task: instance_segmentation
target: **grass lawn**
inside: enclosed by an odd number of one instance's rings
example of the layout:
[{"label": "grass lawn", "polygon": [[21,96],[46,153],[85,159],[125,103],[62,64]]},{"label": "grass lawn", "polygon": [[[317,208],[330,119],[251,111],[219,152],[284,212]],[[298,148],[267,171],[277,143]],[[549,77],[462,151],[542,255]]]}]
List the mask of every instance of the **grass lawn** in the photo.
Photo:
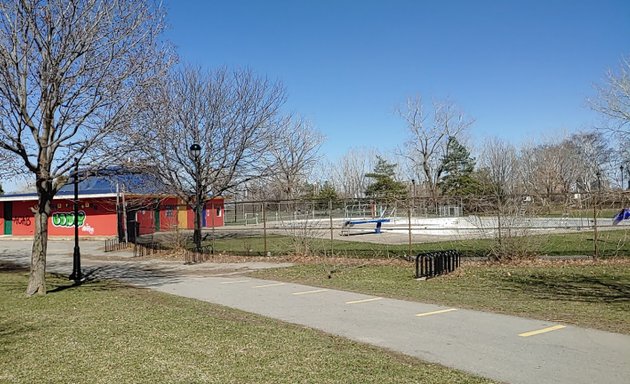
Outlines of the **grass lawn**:
[{"label": "grass lawn", "polygon": [[623,260],[615,262],[602,262],[594,264],[590,262],[574,263],[542,262],[518,266],[466,264],[453,274],[424,281],[414,281],[414,264],[392,263],[385,265],[340,261],[336,264],[303,264],[288,268],[262,271],[254,273],[255,277],[280,280],[365,293],[380,296],[425,302],[555,321],[622,333],[630,335],[630,262]]},{"label": "grass lawn", "polygon": [[5,383],[487,383],[491,381],[312,330],[198,301],[115,284],[111,282],[88,283],[80,287],[67,288],[68,280],[50,277],[48,283],[49,290],[55,291],[43,297],[25,298],[24,293],[28,275],[23,271],[15,271],[0,267],[0,382]]},{"label": "grass lawn", "polygon": [[[379,244],[355,241],[347,241],[335,240],[331,243],[330,239],[304,238],[298,238],[289,236],[267,235],[267,250],[273,255],[284,255],[303,252],[307,246],[311,254],[320,255],[330,255],[332,247],[335,256],[381,258],[402,256],[408,254],[409,244]],[[562,256],[589,255],[594,254],[593,232],[586,232],[563,234],[545,234],[526,237],[531,249],[542,255]],[[487,256],[495,243],[489,239],[455,240],[413,244],[413,253],[449,249],[457,249],[465,255],[470,256]],[[215,240],[215,252],[228,254],[264,256],[264,241],[262,236],[237,236],[230,238],[222,238]],[[630,230],[626,229],[600,231],[598,237],[599,252],[601,257],[622,256],[630,256]],[[210,245],[211,241],[205,241],[204,245]]]}]

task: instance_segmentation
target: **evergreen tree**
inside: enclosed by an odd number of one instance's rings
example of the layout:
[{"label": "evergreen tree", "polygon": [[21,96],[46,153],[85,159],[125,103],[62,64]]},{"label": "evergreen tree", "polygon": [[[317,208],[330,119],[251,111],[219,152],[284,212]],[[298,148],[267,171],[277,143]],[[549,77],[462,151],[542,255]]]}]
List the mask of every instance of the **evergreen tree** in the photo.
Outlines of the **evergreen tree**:
[{"label": "evergreen tree", "polygon": [[336,190],[332,184],[330,182],[326,181],[323,185],[316,197],[319,200],[325,201],[329,201],[330,200],[335,201],[338,199],[338,195]]},{"label": "evergreen tree", "polygon": [[325,181],[323,185],[319,189],[316,184],[309,183],[305,183],[302,188],[304,192],[300,197],[304,200],[314,200],[327,201],[331,200],[335,201],[339,198],[336,190],[332,184],[328,181]]},{"label": "evergreen tree", "polygon": [[315,200],[317,197],[316,185],[312,183],[307,182],[300,186],[300,193],[301,191],[299,198],[303,199],[304,200]]},{"label": "evergreen tree", "polygon": [[0,195],[3,195],[4,193],[1,183],[0,185]]},{"label": "evergreen tree", "polygon": [[302,195],[302,199],[307,200],[312,200],[327,201],[329,200],[336,201],[339,197],[335,188],[329,181],[325,181],[323,185],[318,188],[316,184],[306,183],[303,188],[304,192]]},{"label": "evergreen tree", "polygon": [[395,171],[397,164],[391,164],[381,157],[377,155],[377,163],[375,166],[374,171],[365,175],[365,176],[374,180],[375,181],[366,188],[366,196],[373,198],[392,200],[403,199],[407,197],[408,190],[405,184],[395,180]]},{"label": "evergreen tree", "polygon": [[471,157],[470,153],[466,147],[459,143],[457,139],[451,136],[448,141],[446,155],[443,157],[441,165],[443,172],[439,184],[441,190],[444,195],[453,196],[464,196],[478,193],[480,189],[478,178],[474,176],[475,159]]}]

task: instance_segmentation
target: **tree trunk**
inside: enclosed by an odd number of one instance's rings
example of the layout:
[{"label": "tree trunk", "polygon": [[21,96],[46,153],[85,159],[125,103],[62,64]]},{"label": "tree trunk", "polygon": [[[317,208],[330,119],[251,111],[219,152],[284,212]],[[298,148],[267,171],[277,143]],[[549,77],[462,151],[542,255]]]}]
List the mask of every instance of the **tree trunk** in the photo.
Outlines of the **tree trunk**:
[{"label": "tree trunk", "polygon": [[45,273],[46,269],[46,260],[48,236],[48,219],[51,213],[51,195],[47,193],[43,193],[39,190],[38,205],[34,210],[34,220],[35,224],[34,237],[32,247],[31,262],[29,280],[26,295],[31,296],[35,294],[46,295]]}]

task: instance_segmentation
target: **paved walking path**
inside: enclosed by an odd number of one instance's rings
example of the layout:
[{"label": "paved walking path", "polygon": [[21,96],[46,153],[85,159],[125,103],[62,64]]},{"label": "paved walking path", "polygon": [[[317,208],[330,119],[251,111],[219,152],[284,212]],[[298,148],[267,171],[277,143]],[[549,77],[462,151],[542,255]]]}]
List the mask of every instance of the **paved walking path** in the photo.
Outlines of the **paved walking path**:
[{"label": "paved walking path", "polygon": [[[111,277],[160,291],[219,304],[309,327],[392,350],[509,383],[589,383],[626,384],[630,382],[630,336],[610,333],[549,322],[378,297],[315,287],[250,278],[238,273],[238,265],[228,266],[208,263],[192,266],[154,261],[98,261],[88,257],[84,263],[87,269],[96,270],[102,277]],[[69,271],[71,263],[71,247],[53,245],[48,269]],[[17,242],[8,250],[2,250],[10,242],[0,241],[0,259],[24,263],[28,260]],[[214,276],[194,276],[201,267],[211,274],[214,267],[217,272]],[[247,270],[266,266],[241,264]],[[89,252],[98,253],[98,247],[94,246]]]}]

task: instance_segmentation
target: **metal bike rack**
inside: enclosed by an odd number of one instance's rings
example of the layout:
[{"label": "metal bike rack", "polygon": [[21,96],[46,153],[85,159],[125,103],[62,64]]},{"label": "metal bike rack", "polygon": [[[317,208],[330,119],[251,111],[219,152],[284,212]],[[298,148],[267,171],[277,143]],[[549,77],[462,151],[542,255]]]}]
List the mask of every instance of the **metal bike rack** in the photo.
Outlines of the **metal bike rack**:
[{"label": "metal bike rack", "polygon": [[416,256],[415,266],[416,270],[416,278],[430,278],[451,272],[460,266],[460,260],[461,256],[459,252],[455,250],[447,250],[445,251],[441,251],[421,253]]}]

